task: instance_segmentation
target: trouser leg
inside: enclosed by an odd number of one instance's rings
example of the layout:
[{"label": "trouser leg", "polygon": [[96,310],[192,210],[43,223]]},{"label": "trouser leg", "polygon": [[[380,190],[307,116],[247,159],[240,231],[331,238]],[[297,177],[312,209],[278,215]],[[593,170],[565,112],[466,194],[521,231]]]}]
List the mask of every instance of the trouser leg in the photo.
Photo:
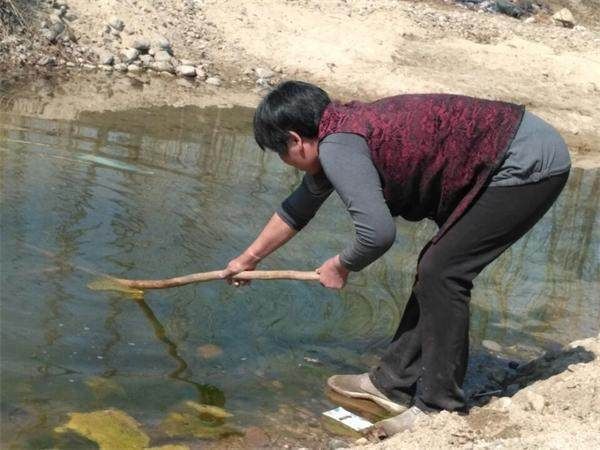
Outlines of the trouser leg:
[{"label": "trouser leg", "polygon": [[461,410],[466,406],[462,389],[468,358],[469,303],[473,280],[480,271],[529,230],[544,214],[554,202],[568,178],[568,174],[561,174],[534,184],[506,187],[491,187],[486,189],[475,203],[455,225],[436,243],[426,247],[419,260],[415,285],[394,340],[384,354],[379,364],[371,372],[371,378],[374,384],[384,392],[391,394],[396,390],[405,391],[416,388],[415,403],[423,409]]}]

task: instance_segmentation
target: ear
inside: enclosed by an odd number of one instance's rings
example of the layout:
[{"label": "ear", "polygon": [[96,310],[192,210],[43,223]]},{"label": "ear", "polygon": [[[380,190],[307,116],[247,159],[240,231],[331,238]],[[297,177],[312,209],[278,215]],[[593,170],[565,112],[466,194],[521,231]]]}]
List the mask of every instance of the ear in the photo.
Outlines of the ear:
[{"label": "ear", "polygon": [[303,141],[301,136],[297,133],[293,131],[289,131],[288,148],[288,150],[293,152],[296,153],[302,150],[302,143]]}]

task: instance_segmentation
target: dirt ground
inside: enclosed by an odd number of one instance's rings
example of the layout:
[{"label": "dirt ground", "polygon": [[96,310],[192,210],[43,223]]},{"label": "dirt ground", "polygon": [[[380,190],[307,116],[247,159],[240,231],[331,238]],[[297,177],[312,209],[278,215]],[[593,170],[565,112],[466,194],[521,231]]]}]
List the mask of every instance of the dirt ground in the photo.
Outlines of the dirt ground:
[{"label": "dirt ground", "polygon": [[[322,85],[332,96],[342,99],[371,99],[399,93],[448,92],[519,102],[557,127],[570,145],[575,166],[600,168],[600,2],[572,0],[551,4],[553,11],[567,5],[580,26],[568,29],[552,22],[550,13],[539,12],[530,23],[503,15],[466,10],[455,3],[351,0],[67,0],[69,10],[77,16],[69,25],[77,36],[76,51],[66,53],[54,43],[39,48],[59,58],[56,68],[36,67],[34,88],[7,100],[22,114],[33,113],[55,118],[72,118],[83,111],[113,110],[154,105],[256,105],[265,87],[284,79],[302,79]],[[402,434],[370,448],[473,448],[568,449],[600,447],[600,336],[573,344],[574,349],[543,358],[521,371],[518,379],[510,381],[522,388],[510,399],[492,400],[466,416],[442,413],[415,432]],[[120,74],[101,66],[92,56],[103,51],[120,52],[141,36],[151,39],[164,35],[171,43],[176,57],[191,60],[210,75],[218,76],[222,82],[220,87],[167,74],[135,73]],[[116,16],[125,23],[125,32],[112,42],[103,37],[106,24]],[[21,75],[29,70],[26,63],[18,64],[6,62],[0,80],[10,77],[10,71],[18,67]],[[52,74],[60,79],[59,88],[45,96],[52,82],[45,80]],[[5,38],[6,55],[25,51]],[[52,12],[51,5],[40,10],[38,19]]]}]

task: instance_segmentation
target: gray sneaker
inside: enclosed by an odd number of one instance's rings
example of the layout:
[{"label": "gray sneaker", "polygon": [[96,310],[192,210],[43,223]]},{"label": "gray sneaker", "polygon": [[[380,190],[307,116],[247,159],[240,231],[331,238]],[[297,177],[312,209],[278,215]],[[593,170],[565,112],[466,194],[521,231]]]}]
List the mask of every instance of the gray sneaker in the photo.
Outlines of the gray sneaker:
[{"label": "gray sneaker", "polygon": [[383,439],[391,436],[395,434],[414,429],[419,424],[427,421],[429,414],[423,411],[414,405],[404,412],[398,415],[375,423],[370,434],[379,439]]},{"label": "gray sneaker", "polygon": [[407,406],[399,404],[391,400],[384,394],[375,387],[371,381],[368,373],[356,375],[335,375],[330,377],[327,381],[328,387],[335,392],[346,397],[370,400],[379,405],[386,410],[395,414],[399,414],[407,410]]}]

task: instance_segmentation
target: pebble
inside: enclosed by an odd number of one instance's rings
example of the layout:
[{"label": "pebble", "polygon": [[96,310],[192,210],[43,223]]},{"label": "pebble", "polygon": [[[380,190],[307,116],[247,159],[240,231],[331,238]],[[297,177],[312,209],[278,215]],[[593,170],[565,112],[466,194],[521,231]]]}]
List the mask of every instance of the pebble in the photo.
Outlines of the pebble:
[{"label": "pebble", "polygon": [[258,78],[266,79],[271,78],[276,74],[272,71],[273,70],[262,68],[258,68],[254,70]]},{"label": "pebble", "polygon": [[105,51],[102,51],[98,53],[98,55],[100,64],[105,65],[111,65],[113,64],[115,59],[114,57],[115,56],[110,53]]},{"label": "pebble", "polygon": [[140,39],[136,39],[133,43],[131,47],[141,52],[146,52],[150,49],[151,45],[150,41],[148,39],[144,38],[138,38]]},{"label": "pebble", "polygon": [[563,26],[569,28],[573,28],[575,25],[575,20],[572,14],[569,9],[563,8],[552,16],[552,19],[559,23]]},{"label": "pebble", "polygon": [[153,54],[155,61],[160,62],[162,61],[169,62],[171,61],[171,56],[167,51],[161,50]]},{"label": "pebble", "polygon": [[59,34],[52,30],[48,29],[42,29],[40,33],[43,37],[47,39],[49,43],[55,43],[58,36],[58,35]]},{"label": "pebble", "polygon": [[366,438],[362,437],[358,439],[355,442],[356,445],[367,445],[369,441]]},{"label": "pebble", "polygon": [[128,67],[127,64],[121,63],[119,63],[114,65],[114,69],[121,72],[126,72]]},{"label": "pebble", "polygon": [[41,66],[51,66],[56,65],[56,58],[55,58],[52,56],[44,56],[39,60],[37,64]]},{"label": "pebble", "polygon": [[178,67],[177,66],[177,71],[181,76],[190,77],[195,77],[196,75],[196,69],[194,66],[190,65],[182,65]]},{"label": "pebble", "polygon": [[535,23],[536,21],[534,17],[529,17],[524,20],[525,25],[526,24],[528,24]]},{"label": "pebble", "polygon": [[210,77],[206,79],[206,83],[210,85],[219,86],[221,85],[221,80],[217,77]]},{"label": "pebble", "polygon": [[141,55],[139,58],[141,63],[145,66],[149,66],[154,60],[153,56],[151,55],[145,54],[147,55]]},{"label": "pebble", "polygon": [[494,352],[500,352],[502,351],[502,347],[497,342],[490,340],[483,340],[482,342],[482,346],[487,349]]},{"label": "pebble", "polygon": [[163,36],[159,36],[156,40],[156,46],[160,49],[165,50],[169,52],[171,52],[171,44],[169,40],[165,37]]},{"label": "pebble", "polygon": [[150,68],[151,68],[156,71],[162,73],[174,73],[174,69],[172,65],[169,61],[156,61],[150,64]]},{"label": "pebble", "polygon": [[142,69],[139,65],[133,64],[131,64],[127,66],[127,71],[133,73],[137,73],[143,70]]},{"label": "pebble", "polygon": [[133,48],[129,48],[122,52],[122,54],[124,57],[124,63],[128,64],[134,61],[139,56],[139,52],[137,49]]},{"label": "pebble", "polygon": [[244,441],[246,445],[250,448],[255,448],[264,447],[268,445],[270,440],[268,435],[261,428],[253,426],[245,429],[244,437]]},{"label": "pebble", "polygon": [[120,18],[114,17],[112,18],[111,18],[108,24],[115,30],[120,31],[122,31],[124,29],[125,25],[123,21]]}]

